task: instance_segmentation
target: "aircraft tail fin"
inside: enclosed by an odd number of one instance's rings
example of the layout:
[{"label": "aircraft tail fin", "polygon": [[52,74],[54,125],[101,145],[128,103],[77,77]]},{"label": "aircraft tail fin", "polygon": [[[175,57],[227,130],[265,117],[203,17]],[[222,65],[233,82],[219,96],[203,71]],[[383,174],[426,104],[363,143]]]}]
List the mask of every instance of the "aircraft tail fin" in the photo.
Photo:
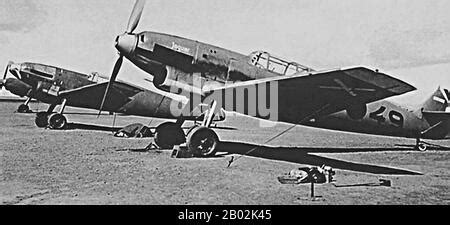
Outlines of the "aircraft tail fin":
[{"label": "aircraft tail fin", "polygon": [[439,88],[423,105],[421,109],[423,117],[432,125],[429,129],[421,134],[425,137],[429,137],[431,140],[434,137],[444,138],[449,134],[450,130],[450,112],[445,111],[449,105],[449,91],[446,89]]},{"label": "aircraft tail fin", "polygon": [[437,91],[434,92],[432,96],[425,101],[422,105],[420,109],[421,113],[426,111],[431,112],[445,112],[448,106],[449,100],[449,96],[450,98],[449,91],[446,89],[442,89],[440,86]]}]

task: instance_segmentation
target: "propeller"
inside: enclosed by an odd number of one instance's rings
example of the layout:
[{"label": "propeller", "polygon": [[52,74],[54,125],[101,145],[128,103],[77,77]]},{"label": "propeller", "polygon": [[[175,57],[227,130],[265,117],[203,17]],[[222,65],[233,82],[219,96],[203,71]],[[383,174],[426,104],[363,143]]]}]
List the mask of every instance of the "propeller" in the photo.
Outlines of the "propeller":
[{"label": "propeller", "polygon": [[109,91],[112,84],[115,80],[118,75],[119,72],[123,62],[123,57],[121,54],[115,64],[110,80],[108,83],[107,88],[106,88],[104,96],[100,107],[98,117],[101,115],[103,108],[105,102]]},{"label": "propeller", "polygon": [[133,10],[130,16],[128,24],[126,33],[130,34],[134,32],[138,25],[145,5],[145,0],[136,0]]},{"label": "propeller", "polygon": [[[125,34],[131,34],[134,32],[138,25],[144,8],[145,2],[145,0],[136,0],[136,1],[130,16]],[[123,61],[124,56],[119,50],[119,57],[114,66],[114,68],[106,89],[105,92],[99,111],[98,116],[98,118],[101,114],[111,86],[115,81],[121,68]],[[116,40],[116,46],[117,46],[119,42],[120,36],[118,36]]]},{"label": "propeller", "polygon": [[8,62],[7,66],[4,73],[3,79],[0,80],[0,87],[2,90],[6,82],[6,77],[12,64],[14,63],[10,61],[11,62]]}]

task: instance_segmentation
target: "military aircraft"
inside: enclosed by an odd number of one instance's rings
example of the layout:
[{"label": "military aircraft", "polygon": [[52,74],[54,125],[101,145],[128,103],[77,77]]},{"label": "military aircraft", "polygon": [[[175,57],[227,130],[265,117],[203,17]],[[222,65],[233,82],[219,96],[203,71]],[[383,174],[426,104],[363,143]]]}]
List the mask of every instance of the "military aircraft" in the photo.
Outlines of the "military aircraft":
[{"label": "military aircraft", "polygon": [[[367,104],[415,90],[413,86],[385,74],[363,67],[357,67],[324,71],[317,71],[309,67],[273,55],[263,51],[258,51],[245,55],[216,46],[177,36],[150,31],[135,33],[143,12],[145,0],[137,0],[131,13],[125,33],[116,37],[115,46],[119,54],[103,98],[100,111],[103,110],[103,103],[116,98],[108,93],[120,70],[124,57],[138,67],[152,76],[155,87],[164,91],[186,96],[189,100],[189,105],[205,104],[210,106],[201,126],[195,126],[187,132],[186,143],[188,150],[199,156],[211,156],[215,154],[220,137],[211,129],[211,119],[219,108],[262,119],[293,124],[303,124],[344,110],[352,114],[360,114],[367,108]],[[166,123],[164,127],[156,131],[155,143],[160,146],[172,146],[178,143],[174,140],[181,140],[185,135],[181,129],[185,117],[190,116],[189,107],[184,107],[176,123]],[[400,120],[399,115],[391,115],[396,119]]]},{"label": "military aircraft", "polygon": [[[6,68],[3,79],[0,82],[0,86],[5,89],[16,95],[28,97],[25,103],[19,106],[18,112],[29,112],[28,105],[32,98],[51,105],[46,112],[38,112],[36,116],[35,122],[38,127],[47,127],[53,129],[64,129],[67,124],[67,120],[63,114],[66,106],[69,106],[92,109],[99,109],[103,94],[108,84],[107,79],[98,73],[84,74],[53,66],[36,63],[17,63],[9,62]],[[147,117],[156,117],[169,119],[174,118],[169,107],[172,101],[185,106],[184,100],[165,92],[157,93],[129,83],[119,81],[114,83],[110,91],[111,96],[114,96],[114,100],[104,102],[104,109],[110,112]],[[188,120],[201,120],[204,112],[201,106]],[[224,114],[219,114],[214,119],[215,122],[224,120]],[[10,78],[6,79],[9,71],[15,78]],[[54,112],[57,105],[61,105],[59,112]]]}]

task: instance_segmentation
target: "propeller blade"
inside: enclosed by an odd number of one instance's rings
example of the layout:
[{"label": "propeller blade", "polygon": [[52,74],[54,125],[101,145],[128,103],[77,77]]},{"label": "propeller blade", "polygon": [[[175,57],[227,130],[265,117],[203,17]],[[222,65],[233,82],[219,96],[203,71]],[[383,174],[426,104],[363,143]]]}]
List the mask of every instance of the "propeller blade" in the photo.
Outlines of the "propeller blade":
[{"label": "propeller blade", "polygon": [[9,62],[6,68],[4,73],[3,80],[5,80],[8,72],[9,72],[9,70],[11,65]]},{"label": "propeller blade", "polygon": [[4,73],[3,79],[0,80],[0,89],[3,89],[5,87],[6,81],[6,77],[13,62],[10,61],[7,66]]},{"label": "propeller blade", "polygon": [[130,16],[127,28],[127,33],[133,33],[138,25],[144,8],[145,2],[145,0],[136,0],[133,10]]},{"label": "propeller blade", "polygon": [[113,72],[108,83],[103,99],[99,110],[98,117],[101,115],[103,108],[105,102],[110,88],[112,83],[116,80],[116,76],[117,77],[123,62],[123,57],[122,54],[116,62],[114,67]]}]

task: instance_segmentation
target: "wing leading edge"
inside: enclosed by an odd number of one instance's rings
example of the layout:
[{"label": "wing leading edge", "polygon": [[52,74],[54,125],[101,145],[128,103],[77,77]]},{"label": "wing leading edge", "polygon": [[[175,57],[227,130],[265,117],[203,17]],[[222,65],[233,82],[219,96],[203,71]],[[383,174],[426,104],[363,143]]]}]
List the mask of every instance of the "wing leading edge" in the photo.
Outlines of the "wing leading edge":
[{"label": "wing leading edge", "polygon": [[[68,105],[76,107],[95,109],[99,108],[104,94],[108,84],[107,82],[103,83],[90,85],[75,89],[61,92],[60,91],[59,96],[67,99]],[[143,89],[120,81],[113,82],[113,84],[107,99],[104,106],[105,111],[110,111],[117,112],[124,105],[132,100],[132,97],[139,93],[144,91]]]}]

